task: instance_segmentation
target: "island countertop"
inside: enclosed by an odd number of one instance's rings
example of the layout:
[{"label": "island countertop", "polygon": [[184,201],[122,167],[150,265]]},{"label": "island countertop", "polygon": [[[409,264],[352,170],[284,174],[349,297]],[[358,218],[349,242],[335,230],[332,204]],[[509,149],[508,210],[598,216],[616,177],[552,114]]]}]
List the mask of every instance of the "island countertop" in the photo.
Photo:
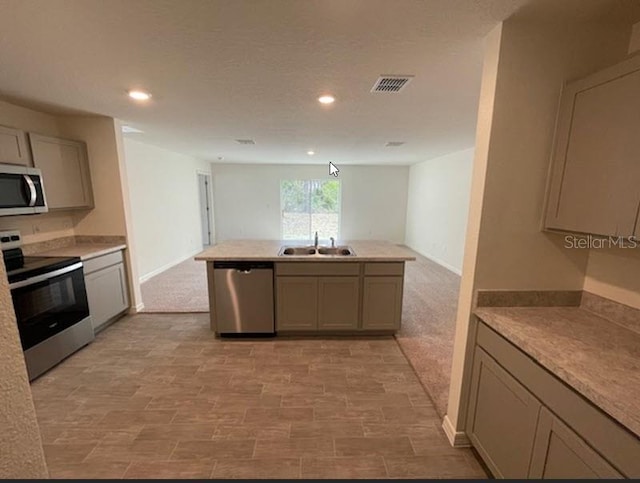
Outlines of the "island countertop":
[{"label": "island countertop", "polygon": [[321,255],[279,256],[278,254],[282,246],[308,246],[313,244],[308,242],[298,242],[275,240],[230,240],[219,243],[196,255],[195,260],[202,261],[226,261],[233,260],[256,261],[272,261],[285,262],[289,261],[320,262],[360,262],[364,261],[385,262],[412,261],[416,259],[414,255],[408,248],[385,241],[338,241],[336,245],[349,245],[356,254],[351,256],[329,255]]},{"label": "island countertop", "polygon": [[541,365],[638,436],[640,435],[640,334],[579,307],[484,307],[475,310],[475,314],[484,322],[531,357]]}]

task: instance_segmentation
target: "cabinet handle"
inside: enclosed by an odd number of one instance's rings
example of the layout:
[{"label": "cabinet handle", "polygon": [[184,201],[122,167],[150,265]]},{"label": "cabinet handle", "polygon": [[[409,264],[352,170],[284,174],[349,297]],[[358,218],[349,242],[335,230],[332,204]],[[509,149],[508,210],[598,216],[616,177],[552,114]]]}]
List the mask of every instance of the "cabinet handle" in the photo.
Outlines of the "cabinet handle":
[{"label": "cabinet handle", "polygon": [[36,189],[32,179],[31,179],[29,175],[23,175],[23,178],[29,188],[30,194],[30,198],[29,205],[27,206],[31,207],[35,206],[36,199],[37,195]]}]

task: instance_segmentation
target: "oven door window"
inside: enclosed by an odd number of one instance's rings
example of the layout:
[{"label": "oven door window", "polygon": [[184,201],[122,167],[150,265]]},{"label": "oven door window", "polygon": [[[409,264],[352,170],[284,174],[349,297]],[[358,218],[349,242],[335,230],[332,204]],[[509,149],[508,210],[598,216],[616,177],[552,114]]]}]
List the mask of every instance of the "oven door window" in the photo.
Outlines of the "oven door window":
[{"label": "oven door window", "polygon": [[12,290],[12,296],[15,310],[23,349],[25,350],[79,322],[89,315],[87,298],[82,267],[69,273],[27,286]]}]

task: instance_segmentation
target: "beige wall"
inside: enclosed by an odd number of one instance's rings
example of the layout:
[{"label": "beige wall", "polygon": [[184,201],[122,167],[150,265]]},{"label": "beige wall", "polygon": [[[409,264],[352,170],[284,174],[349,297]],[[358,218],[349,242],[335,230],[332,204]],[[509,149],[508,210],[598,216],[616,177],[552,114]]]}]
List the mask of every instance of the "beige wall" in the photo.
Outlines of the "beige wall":
[{"label": "beige wall", "polygon": [[87,145],[95,208],[91,210],[74,213],[75,227],[75,234],[80,235],[113,235],[126,236],[125,215],[118,148],[116,138],[121,135],[116,126],[116,121],[112,118],[100,116],[70,116],[61,118],[60,122],[63,136],[73,139],[85,141]]},{"label": "beige wall", "polygon": [[[288,179],[323,179],[328,177],[328,165],[245,165],[212,164],[216,237],[219,241],[231,239],[279,239],[281,218],[280,203],[280,181]],[[357,240],[374,239],[403,243],[405,236],[408,175],[410,169],[406,166],[354,166],[340,165],[341,195],[342,204],[340,238],[344,240]]]},{"label": "beige wall", "polygon": [[468,213],[474,152],[471,148],[429,160],[410,166],[409,176],[405,244],[425,256],[456,273],[461,274]]},{"label": "beige wall", "polygon": [[125,138],[124,143],[127,176],[132,210],[133,227],[136,240],[136,255],[140,277],[144,279],[192,256],[202,249],[202,238],[199,195],[197,181],[197,172],[210,173],[211,163]]},{"label": "beige wall", "polygon": [[[626,55],[630,26],[622,20],[592,20],[589,15],[576,15],[584,4],[596,16],[597,2],[568,2],[562,5],[552,2],[538,2],[528,6],[503,23],[498,55],[498,64],[494,89],[482,87],[481,107],[492,102],[492,114],[488,117],[482,108],[478,119],[476,164],[472,184],[472,208],[469,225],[470,236],[466,248],[464,269],[470,272],[463,277],[460,295],[451,389],[446,424],[450,423],[449,434],[464,431],[469,362],[468,341],[474,337],[474,321],[471,315],[473,295],[477,289],[546,290],[582,290],[589,255],[587,251],[565,249],[563,236],[541,232],[541,224],[546,184],[556,116],[562,83],[582,76],[618,61]],[[486,61],[490,66],[496,63],[496,44],[490,41]],[[473,205],[479,199],[483,200],[481,214]],[[486,170],[483,165],[484,151],[479,145],[486,146]]]},{"label": "beige wall", "polygon": [[0,367],[2,371],[0,379],[0,478],[6,479],[23,478],[47,478],[48,474],[42,448],[42,444],[18,332],[4,264],[0,258]]}]

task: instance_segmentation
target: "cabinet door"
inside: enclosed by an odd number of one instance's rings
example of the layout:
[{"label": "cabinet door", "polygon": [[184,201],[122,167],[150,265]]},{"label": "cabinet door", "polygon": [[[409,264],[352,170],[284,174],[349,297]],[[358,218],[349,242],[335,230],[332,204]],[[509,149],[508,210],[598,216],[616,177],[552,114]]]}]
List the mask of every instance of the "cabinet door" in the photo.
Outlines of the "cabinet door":
[{"label": "cabinet door", "polygon": [[29,136],[33,157],[34,165],[42,171],[47,202],[50,209],[93,208],[93,200],[91,182],[85,143],[38,135],[30,132]]},{"label": "cabinet door", "polygon": [[640,58],[635,58],[581,80],[567,85],[563,93],[559,115],[553,166],[545,226],[549,228],[602,235],[621,236],[633,235],[640,199],[640,135]]},{"label": "cabinet door", "polygon": [[589,446],[574,432],[547,409],[542,407],[538,425],[529,478],[560,479],[622,478],[621,474],[614,469],[610,464]]},{"label": "cabinet door", "polygon": [[467,432],[472,443],[494,475],[500,478],[527,478],[534,441],[538,416],[541,406],[539,401],[482,349],[476,346],[473,369],[467,426]]},{"label": "cabinet door", "polygon": [[358,327],[359,315],[359,305],[360,281],[359,277],[320,277],[318,280],[319,305],[318,318],[318,329],[323,330],[356,330]]},{"label": "cabinet door", "polygon": [[1,126],[0,127],[0,163],[6,163],[27,165],[31,165],[31,160],[27,145],[25,132],[17,129]]},{"label": "cabinet door", "polygon": [[126,278],[124,265],[121,263],[94,272],[85,276],[85,281],[90,312],[94,329],[97,330],[104,324],[127,309],[129,307]]},{"label": "cabinet door", "polygon": [[363,328],[373,330],[399,330],[402,314],[403,277],[364,277],[363,309]]},{"label": "cabinet door", "polygon": [[286,277],[276,277],[277,291],[276,330],[317,330],[318,298],[318,278],[313,276],[309,277]]}]

